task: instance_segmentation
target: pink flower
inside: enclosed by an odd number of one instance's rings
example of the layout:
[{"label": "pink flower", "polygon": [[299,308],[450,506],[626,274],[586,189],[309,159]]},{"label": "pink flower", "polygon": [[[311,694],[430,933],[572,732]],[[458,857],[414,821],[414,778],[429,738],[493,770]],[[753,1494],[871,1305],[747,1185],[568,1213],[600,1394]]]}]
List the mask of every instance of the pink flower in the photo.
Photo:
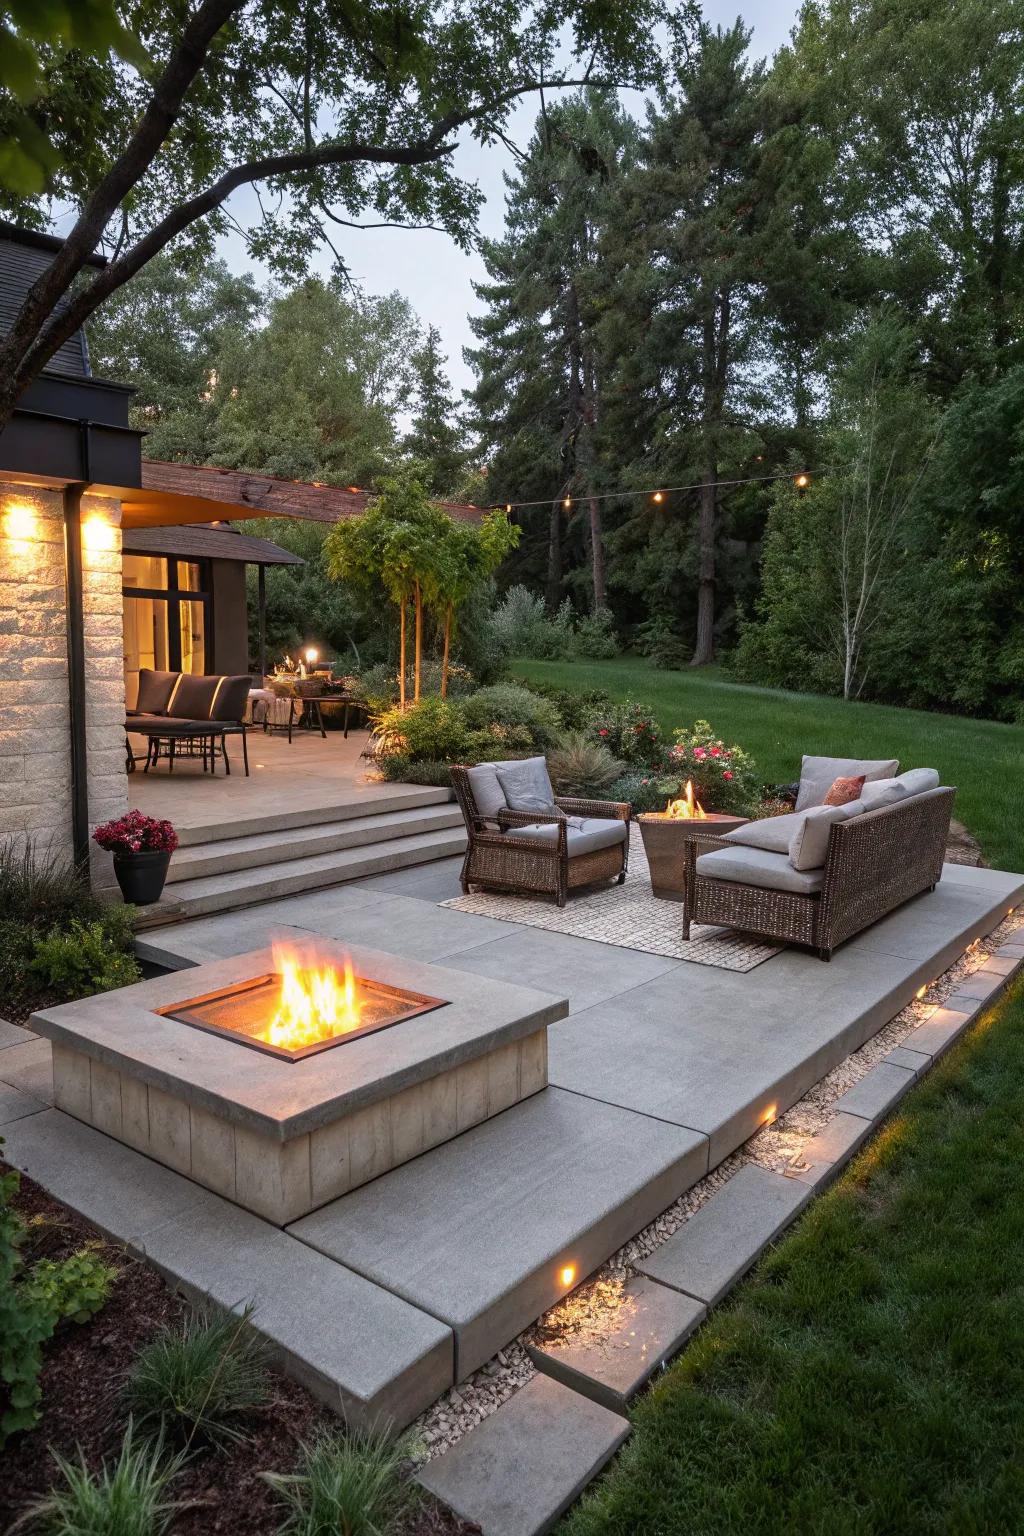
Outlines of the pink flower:
[{"label": "pink flower", "polygon": [[607,737],[609,733],[608,729],[604,728],[600,728],[598,734],[602,737]]},{"label": "pink flower", "polygon": [[713,745],[710,749],[710,755],[713,757],[718,757],[720,754],[720,749]]},{"label": "pink flower", "polygon": [[726,780],[731,780],[734,776],[732,772],[727,769],[723,774],[723,778]]},{"label": "pink flower", "polygon": [[704,749],[696,746],[693,750],[693,757],[698,760],[703,760],[707,755]]}]

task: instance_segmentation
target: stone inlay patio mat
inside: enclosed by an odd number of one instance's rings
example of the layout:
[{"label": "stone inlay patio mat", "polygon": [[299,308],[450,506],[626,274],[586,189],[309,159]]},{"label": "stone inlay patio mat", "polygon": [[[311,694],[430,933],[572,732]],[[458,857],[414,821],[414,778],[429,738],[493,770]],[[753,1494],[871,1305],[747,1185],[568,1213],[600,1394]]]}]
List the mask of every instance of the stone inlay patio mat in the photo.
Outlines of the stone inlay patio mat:
[{"label": "stone inlay patio mat", "polygon": [[548,897],[479,891],[439,903],[463,912],[544,929],[615,946],[739,972],[749,972],[781,949],[731,930],[694,924],[690,941],[682,939],[682,904],[653,896],[649,869],[641,837],[631,837],[629,868],[624,885],[605,886],[570,897],[565,908],[560,908]]}]

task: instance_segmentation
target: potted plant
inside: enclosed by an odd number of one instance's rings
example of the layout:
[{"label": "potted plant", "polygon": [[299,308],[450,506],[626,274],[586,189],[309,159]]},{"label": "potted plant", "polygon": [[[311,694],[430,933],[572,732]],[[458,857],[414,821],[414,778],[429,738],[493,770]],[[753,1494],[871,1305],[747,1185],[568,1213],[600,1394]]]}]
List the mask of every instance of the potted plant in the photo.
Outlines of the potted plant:
[{"label": "potted plant", "polygon": [[92,836],[100,847],[112,852],[114,872],[125,901],[138,905],[151,904],[159,900],[165,881],[171,855],[178,845],[178,838],[171,822],[150,817],[135,808],[122,816],[97,828]]}]

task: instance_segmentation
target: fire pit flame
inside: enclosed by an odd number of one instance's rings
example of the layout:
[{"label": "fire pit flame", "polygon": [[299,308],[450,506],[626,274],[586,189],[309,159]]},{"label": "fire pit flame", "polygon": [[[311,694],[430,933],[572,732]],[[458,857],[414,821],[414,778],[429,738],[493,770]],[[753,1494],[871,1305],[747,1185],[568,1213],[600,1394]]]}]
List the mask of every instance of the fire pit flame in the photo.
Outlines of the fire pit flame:
[{"label": "fire pit flame", "polygon": [[666,813],[670,818],[690,820],[707,820],[707,814],[694,794],[692,781],[688,780],[682,797],[669,802],[666,809]]},{"label": "fire pit flame", "polygon": [[287,950],[274,947],[274,962],[281,979],[278,1008],[267,1028],[266,1038],[269,1044],[285,1049],[294,1050],[360,1028],[362,1020],[351,961],[345,958],[343,977],[328,963],[321,966],[304,965],[300,957]]}]

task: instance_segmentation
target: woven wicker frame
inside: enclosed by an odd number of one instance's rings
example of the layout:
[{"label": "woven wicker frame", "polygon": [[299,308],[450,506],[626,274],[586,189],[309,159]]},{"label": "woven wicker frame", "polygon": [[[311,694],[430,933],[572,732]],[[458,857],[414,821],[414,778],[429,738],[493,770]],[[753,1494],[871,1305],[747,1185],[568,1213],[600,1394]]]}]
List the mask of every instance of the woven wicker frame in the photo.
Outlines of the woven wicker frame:
[{"label": "woven wicker frame", "polygon": [[[501,811],[495,819],[484,819],[477,808],[466,766],[451,768],[452,782],[470,840],[460,876],[464,894],[474,885],[521,894],[532,893],[550,895],[560,907],[565,905],[569,891],[607,879],[624,881],[628,858],[629,836],[614,846],[569,859],[566,820],[554,815],[530,812]],[[567,815],[630,822],[631,806],[626,803],[556,797],[555,805]],[[552,822],[559,828],[556,842],[547,846],[515,835],[514,827]]]},{"label": "woven wicker frame", "polygon": [[918,894],[933,888],[940,878],[956,790],[944,786],[892,806],[868,812],[831,826],[822,891],[811,896],[702,876],[695,869],[696,860],[703,852],[736,845],[719,837],[697,835],[688,844],[683,936],[688,939],[691,922],[718,925],[815,948],[823,959],[829,959],[834,948]]}]

